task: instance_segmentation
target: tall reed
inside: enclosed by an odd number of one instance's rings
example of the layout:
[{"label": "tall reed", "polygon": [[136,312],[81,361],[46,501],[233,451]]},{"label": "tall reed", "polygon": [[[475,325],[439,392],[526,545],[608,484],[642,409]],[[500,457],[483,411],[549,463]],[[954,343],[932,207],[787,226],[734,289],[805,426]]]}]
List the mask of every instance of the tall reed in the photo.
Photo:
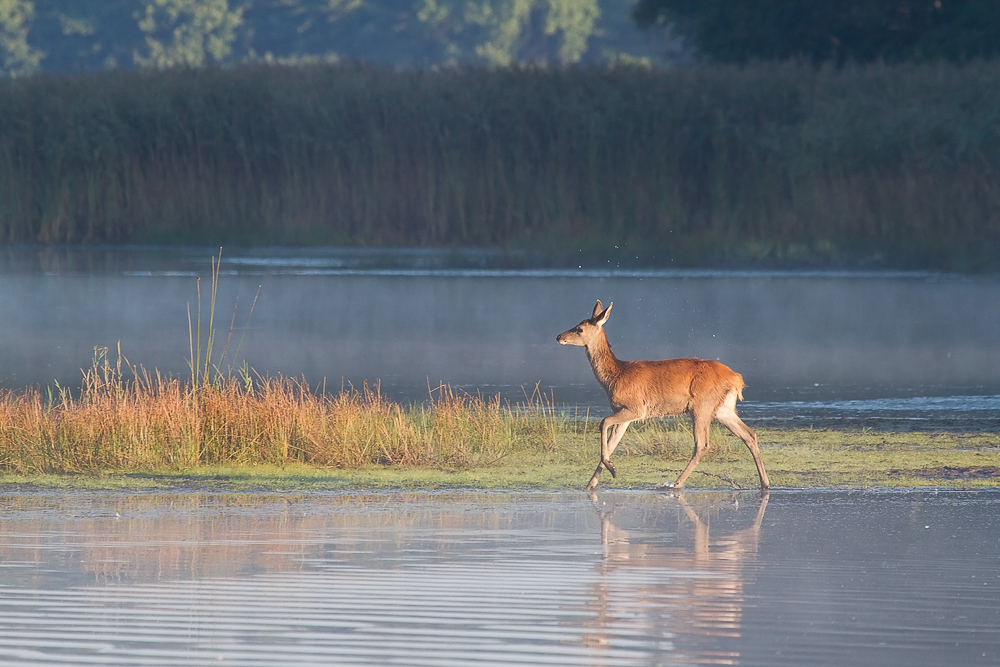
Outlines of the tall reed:
[{"label": "tall reed", "polygon": [[824,261],[963,268],[995,268],[1000,254],[1000,61],[967,64],[877,65],[836,70],[786,64],[651,69],[616,67],[394,70],[355,65],[118,72],[72,77],[38,76],[0,82],[0,239],[7,242],[330,243],[513,246],[661,263],[756,261]]},{"label": "tall reed", "polygon": [[[235,330],[238,307],[238,301],[234,306],[232,318],[224,346],[217,357],[213,359],[216,349],[216,333],[215,322],[219,277],[222,260],[222,247],[217,255],[211,258],[210,278],[211,282],[206,314],[203,306],[200,276],[196,278],[196,289],[197,297],[195,318],[192,322],[191,308],[189,303],[187,311],[190,356],[188,365],[191,372],[192,391],[196,392],[208,382],[221,382],[223,377],[232,378],[234,368],[226,365],[227,357]],[[245,324],[240,332],[233,357],[238,358],[242,343],[260,292],[259,288],[250,307]],[[249,368],[245,365],[237,370],[245,382],[249,382]],[[203,314],[207,320],[204,330],[205,345],[202,345],[203,331]]]}]

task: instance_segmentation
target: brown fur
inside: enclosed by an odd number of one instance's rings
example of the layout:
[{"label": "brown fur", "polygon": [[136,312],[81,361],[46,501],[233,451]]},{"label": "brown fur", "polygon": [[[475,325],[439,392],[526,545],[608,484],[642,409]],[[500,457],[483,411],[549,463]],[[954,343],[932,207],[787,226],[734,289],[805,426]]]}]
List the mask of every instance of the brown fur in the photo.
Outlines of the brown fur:
[{"label": "brown fur", "polygon": [[607,468],[615,477],[616,473],[610,458],[630,423],[637,420],[688,413],[692,417],[695,445],[692,458],[673,486],[681,488],[708,448],[708,430],[713,417],[744,441],[753,456],[759,475],[762,489],[768,489],[769,483],[760,454],[755,433],[740,420],[735,409],[736,400],[742,400],[743,377],[717,361],[686,358],[653,361],[620,361],[612,352],[603,329],[613,304],[604,309],[598,300],[591,317],[556,338],[560,344],[583,346],[596,378],[607,393],[613,414],[601,421],[601,460],[587,488],[592,490],[597,484],[602,468]]}]

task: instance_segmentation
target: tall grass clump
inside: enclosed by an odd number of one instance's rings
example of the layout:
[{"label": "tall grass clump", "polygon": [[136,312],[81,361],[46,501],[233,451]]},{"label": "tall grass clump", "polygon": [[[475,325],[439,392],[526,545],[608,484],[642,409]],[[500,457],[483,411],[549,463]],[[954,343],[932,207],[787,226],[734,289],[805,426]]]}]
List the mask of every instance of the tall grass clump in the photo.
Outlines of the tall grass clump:
[{"label": "tall grass clump", "polygon": [[0,81],[0,241],[53,243],[112,242],[477,245],[540,248],[551,252],[615,256],[653,262],[812,261],[968,268],[996,267],[1000,238],[1000,61],[963,64],[909,64],[819,69],[795,64],[720,65],[679,68],[600,67],[401,70],[352,65],[113,72],[69,77],[41,75]]},{"label": "tall grass clump", "polygon": [[515,453],[547,451],[555,447],[551,405],[538,398],[534,404],[510,405],[497,398],[487,399],[457,393],[445,386],[438,389],[427,404],[404,406],[386,399],[377,388],[346,389],[332,395],[315,392],[303,381],[281,378],[219,376],[203,385],[150,373],[131,366],[120,356],[110,364],[106,350],[99,350],[91,367],[84,374],[79,395],[64,389],[44,394],[36,389],[0,393],[0,469],[20,473],[63,473],[120,470],[179,469],[208,465],[281,465],[296,463],[348,468],[376,465],[427,466],[455,469],[492,465]]}]

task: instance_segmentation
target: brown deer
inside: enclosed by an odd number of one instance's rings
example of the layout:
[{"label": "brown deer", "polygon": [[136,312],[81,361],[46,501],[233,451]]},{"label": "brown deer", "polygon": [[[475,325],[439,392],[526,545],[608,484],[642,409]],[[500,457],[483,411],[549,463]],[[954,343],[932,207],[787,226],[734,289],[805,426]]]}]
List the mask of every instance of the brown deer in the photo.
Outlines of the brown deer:
[{"label": "brown deer", "polygon": [[586,489],[596,488],[603,468],[607,468],[615,478],[616,472],[610,458],[631,422],[648,418],[671,416],[686,412],[693,418],[694,452],[690,461],[672,486],[681,489],[708,449],[710,424],[713,418],[725,426],[745,443],[752,455],[758,471],[762,490],[769,488],[769,482],[762,460],[755,433],[736,414],[736,400],[742,400],[743,377],[717,361],[687,358],[652,361],[623,361],[615,358],[602,326],[608,321],[613,302],[605,310],[598,299],[591,317],[555,338],[559,344],[583,346],[596,378],[606,391],[613,413],[600,422],[601,459]]}]

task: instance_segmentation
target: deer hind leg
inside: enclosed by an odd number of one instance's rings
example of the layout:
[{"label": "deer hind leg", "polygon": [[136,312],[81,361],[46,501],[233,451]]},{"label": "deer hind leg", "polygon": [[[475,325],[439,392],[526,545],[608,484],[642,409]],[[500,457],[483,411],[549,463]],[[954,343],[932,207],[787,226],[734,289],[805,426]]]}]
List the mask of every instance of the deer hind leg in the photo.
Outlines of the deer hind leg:
[{"label": "deer hind leg", "polygon": [[694,451],[691,459],[673,485],[674,488],[682,488],[687,479],[697,466],[708,449],[709,441],[709,427],[711,423],[711,412],[697,406],[692,413],[694,440]]},{"label": "deer hind leg", "polygon": [[634,417],[626,410],[621,410],[616,413],[602,420],[600,427],[601,433],[601,459],[590,481],[587,486],[587,490],[591,490],[597,486],[601,472],[606,467],[611,473],[616,478],[616,471],[610,460],[611,455],[617,447]]},{"label": "deer hind leg", "polygon": [[716,412],[715,419],[725,426],[745,443],[753,458],[759,475],[761,490],[769,489],[769,480],[762,459],[755,432],[738,417],[735,407],[737,395],[735,391],[731,391],[726,397],[723,403]]}]

